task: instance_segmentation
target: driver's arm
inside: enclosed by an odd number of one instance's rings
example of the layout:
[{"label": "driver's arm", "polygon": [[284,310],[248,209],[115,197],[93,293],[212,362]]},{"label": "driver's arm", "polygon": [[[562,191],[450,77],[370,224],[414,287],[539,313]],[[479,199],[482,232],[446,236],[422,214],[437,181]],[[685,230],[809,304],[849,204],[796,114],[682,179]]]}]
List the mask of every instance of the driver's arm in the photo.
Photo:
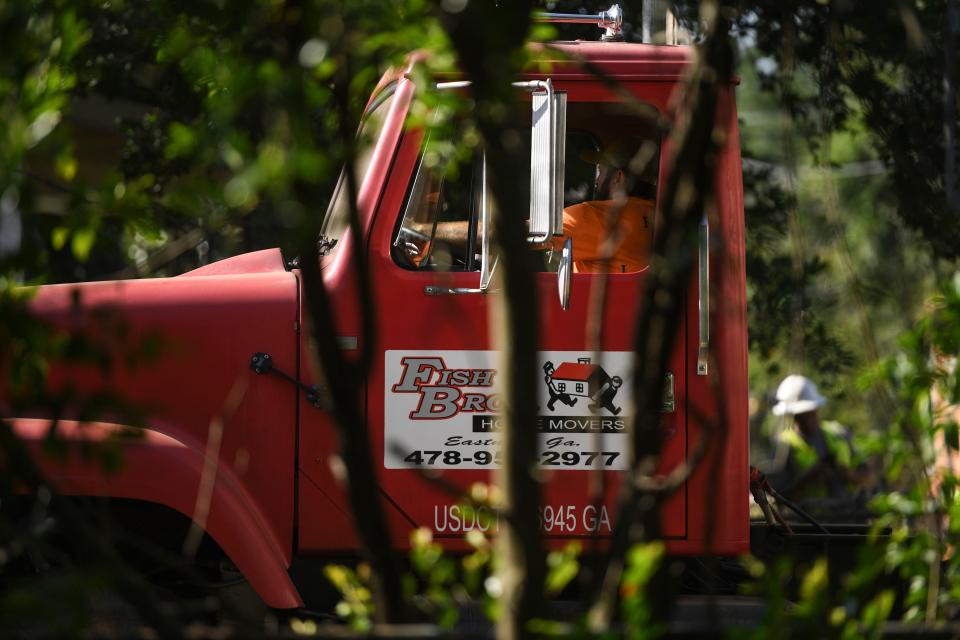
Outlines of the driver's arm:
[{"label": "driver's arm", "polygon": [[469,233],[469,221],[465,220],[461,221],[456,221],[440,222],[436,224],[436,230],[433,234],[433,222],[419,222],[411,221],[408,225],[410,229],[425,236],[429,237],[432,235],[433,240],[447,243],[462,250],[465,250]]},{"label": "driver's arm", "polygon": [[[469,221],[465,220],[455,221],[437,222],[435,233],[432,222],[409,221],[406,226],[413,231],[427,237],[432,237],[433,241],[443,242],[461,250],[466,249],[469,232]],[[556,250],[561,250],[566,239],[572,235],[573,227],[565,213],[564,218],[564,235],[546,239],[540,243],[531,246],[536,250],[544,250],[552,248]],[[482,224],[478,233],[482,233]],[[525,223],[530,224],[528,219]]]}]

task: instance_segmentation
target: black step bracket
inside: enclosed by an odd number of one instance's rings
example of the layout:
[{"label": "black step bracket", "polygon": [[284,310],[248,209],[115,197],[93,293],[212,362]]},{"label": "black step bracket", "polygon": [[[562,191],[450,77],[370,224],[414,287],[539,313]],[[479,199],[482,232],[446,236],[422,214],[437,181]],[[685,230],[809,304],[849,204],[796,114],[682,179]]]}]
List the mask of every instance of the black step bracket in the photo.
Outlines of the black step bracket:
[{"label": "black step bracket", "polygon": [[284,372],[274,367],[272,358],[269,354],[262,352],[256,352],[251,358],[251,368],[255,374],[261,375],[269,373],[272,373],[293,384],[305,393],[306,399],[312,406],[318,409],[324,409],[320,388],[316,385],[307,385]]}]

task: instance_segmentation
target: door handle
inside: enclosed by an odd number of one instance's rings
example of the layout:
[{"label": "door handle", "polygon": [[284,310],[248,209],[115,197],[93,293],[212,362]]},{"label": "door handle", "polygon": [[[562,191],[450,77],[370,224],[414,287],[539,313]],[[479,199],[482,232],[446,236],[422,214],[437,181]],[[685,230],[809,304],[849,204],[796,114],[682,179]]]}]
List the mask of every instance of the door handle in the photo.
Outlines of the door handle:
[{"label": "door handle", "polygon": [[424,294],[431,296],[451,295],[474,294],[481,294],[488,293],[490,290],[479,288],[445,287],[433,285],[428,285],[424,287]]},{"label": "door handle", "polygon": [[699,274],[698,281],[699,341],[697,356],[697,375],[702,376],[708,375],[710,329],[709,324],[710,315],[709,274],[709,259],[710,255],[709,242],[709,224],[707,215],[705,212],[700,223],[699,236]]}]

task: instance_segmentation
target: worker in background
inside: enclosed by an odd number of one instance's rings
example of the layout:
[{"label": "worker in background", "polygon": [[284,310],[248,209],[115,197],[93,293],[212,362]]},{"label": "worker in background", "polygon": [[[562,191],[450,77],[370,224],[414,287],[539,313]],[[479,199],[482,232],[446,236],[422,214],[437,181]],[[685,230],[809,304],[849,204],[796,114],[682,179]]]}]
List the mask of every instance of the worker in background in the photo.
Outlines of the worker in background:
[{"label": "worker in background", "polygon": [[771,412],[792,420],[781,432],[777,442],[778,449],[786,451],[784,465],[770,474],[770,484],[788,499],[796,501],[808,508],[818,512],[848,510],[848,514],[838,513],[834,515],[854,517],[852,511],[863,511],[863,490],[871,483],[869,471],[859,458],[847,429],[837,422],[820,419],[819,410],[827,401],[810,379],[800,375],[789,375],[780,384],[776,393],[777,402]]}]

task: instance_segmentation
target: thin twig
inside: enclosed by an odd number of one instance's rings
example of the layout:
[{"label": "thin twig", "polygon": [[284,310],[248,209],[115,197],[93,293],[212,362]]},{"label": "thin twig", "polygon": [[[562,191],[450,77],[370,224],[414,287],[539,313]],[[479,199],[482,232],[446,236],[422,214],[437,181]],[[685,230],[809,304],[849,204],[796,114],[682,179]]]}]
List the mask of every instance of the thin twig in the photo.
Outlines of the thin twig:
[{"label": "thin twig", "polygon": [[215,483],[220,462],[220,455],[224,426],[235,414],[245,394],[249,381],[249,374],[241,374],[235,380],[225,399],[220,413],[212,418],[209,424],[207,442],[204,457],[204,464],[199,483],[191,525],[183,544],[184,556],[195,557],[205,532]]}]

